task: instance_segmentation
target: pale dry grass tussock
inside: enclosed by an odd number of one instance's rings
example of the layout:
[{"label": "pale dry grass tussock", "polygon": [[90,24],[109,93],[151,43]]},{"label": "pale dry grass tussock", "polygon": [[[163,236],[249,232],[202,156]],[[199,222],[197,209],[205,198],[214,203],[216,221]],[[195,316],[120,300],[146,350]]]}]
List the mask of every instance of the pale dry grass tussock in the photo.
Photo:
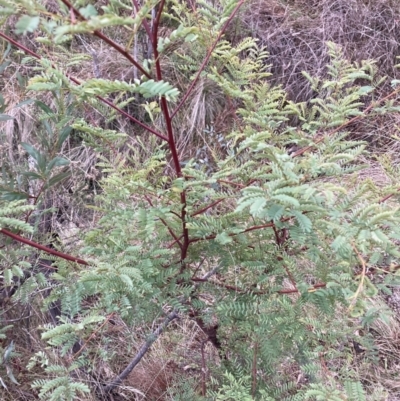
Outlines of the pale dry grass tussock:
[{"label": "pale dry grass tussock", "polygon": [[[209,369],[219,362],[218,353],[210,343],[204,346],[205,366],[203,366],[201,350],[201,344],[207,337],[193,320],[183,318],[173,324],[169,330],[153,344],[152,348],[119,388],[118,392],[124,397],[137,401],[167,401],[171,399],[169,391],[185,378],[195,379],[200,387],[202,374],[209,375]],[[145,340],[146,336],[151,328],[147,327],[135,328],[134,332],[121,320],[116,318],[106,326],[102,335],[98,337],[97,356],[94,356],[93,363],[95,367],[96,377],[86,378],[94,384],[99,381],[107,382],[115,377],[129,362],[135,355]]]},{"label": "pale dry grass tussock", "polygon": [[272,65],[273,83],[282,84],[293,100],[306,101],[313,97],[313,91],[301,72],[305,71],[314,76],[323,77],[326,72],[325,66],[329,60],[325,43],[330,40],[342,46],[345,56],[352,61],[360,61],[370,59],[377,60],[380,74],[394,78],[399,76],[396,66],[396,56],[398,52],[398,39],[400,32],[400,10],[392,0],[373,1],[353,0],[349,1],[341,0],[332,1],[328,0],[310,2],[298,1],[278,1],[266,2],[259,0],[253,0],[242,15],[243,21],[251,34],[260,39],[261,45],[265,46],[270,54],[268,62]]},{"label": "pale dry grass tussock", "polygon": [[[335,42],[342,47],[345,57],[354,62],[365,60],[376,60],[377,80],[384,76],[388,77],[369,101],[374,101],[392,91],[391,81],[400,77],[397,66],[398,62],[400,29],[400,10],[396,1],[388,0],[373,1],[369,0],[334,0],[313,1],[275,0],[271,1],[253,0],[241,16],[243,23],[247,28],[249,34],[259,39],[259,44],[266,47],[269,53],[268,63],[272,74],[270,80],[273,85],[282,85],[291,100],[302,102],[309,102],[316,94],[302,72],[323,79],[327,77],[329,58],[326,45],[327,41]],[[400,153],[399,139],[395,138],[398,132],[399,120],[394,114],[391,118],[376,116],[359,120],[347,128],[355,138],[366,140],[376,153],[392,152],[396,163]]]},{"label": "pale dry grass tussock", "polygon": [[[385,319],[379,318],[374,321],[370,327],[370,331],[374,339],[374,344],[378,353],[377,355],[378,359],[375,363],[365,363],[361,362],[357,368],[361,379],[368,387],[373,388],[379,386],[383,386],[388,395],[388,400],[394,401],[400,399],[400,316],[399,301],[394,308],[389,299],[388,303],[394,313]],[[380,309],[388,308],[383,298],[378,298],[372,302],[374,307]],[[398,289],[394,288],[392,294],[399,294]]]}]

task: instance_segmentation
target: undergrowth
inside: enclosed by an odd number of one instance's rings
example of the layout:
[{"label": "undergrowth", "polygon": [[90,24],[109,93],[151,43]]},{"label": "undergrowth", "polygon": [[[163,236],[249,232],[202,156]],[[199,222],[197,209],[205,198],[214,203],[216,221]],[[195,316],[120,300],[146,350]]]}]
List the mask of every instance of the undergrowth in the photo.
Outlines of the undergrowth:
[{"label": "undergrowth", "polygon": [[[182,3],[176,1],[114,2],[107,4],[1,0],[3,50],[2,70],[7,78],[0,100],[3,145],[1,149],[0,216],[2,283],[2,347],[1,384],[8,399],[83,400],[103,399],[168,400],[379,400],[398,393],[392,371],[385,371],[382,349],[378,344],[393,317],[379,295],[390,295],[398,280],[399,250],[398,169],[389,154],[377,155],[356,127],[391,120],[399,112],[397,78],[382,79],[383,72],[374,61],[352,62],[347,47],[329,40],[318,46],[316,70],[306,70],[298,80],[278,69],[272,41],[261,38],[256,3],[233,1]],[[277,4],[284,21],[300,21],[301,5]],[[363,173],[373,157],[385,180]],[[342,23],[351,12],[337,1],[329,16],[339,13]],[[323,18],[329,4],[322,1],[309,18]],[[242,34],[248,29],[260,39]],[[305,85],[303,95],[295,85]]]}]

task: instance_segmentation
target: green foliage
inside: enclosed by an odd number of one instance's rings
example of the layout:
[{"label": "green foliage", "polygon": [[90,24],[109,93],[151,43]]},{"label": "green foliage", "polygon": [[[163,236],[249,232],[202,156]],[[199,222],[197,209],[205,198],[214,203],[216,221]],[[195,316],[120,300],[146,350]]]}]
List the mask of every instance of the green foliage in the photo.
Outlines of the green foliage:
[{"label": "green foliage", "polygon": [[82,362],[79,361],[72,364],[67,368],[63,366],[48,364],[47,358],[41,353],[37,359],[28,366],[32,369],[37,362],[44,368],[46,373],[50,376],[56,376],[56,378],[44,380],[37,380],[33,382],[33,388],[40,388],[39,398],[51,401],[69,401],[76,400],[78,396],[85,394],[90,392],[89,388],[85,383],[74,382],[70,376],[70,373],[79,368],[82,367]]},{"label": "green foliage", "polygon": [[[180,100],[178,89],[162,77],[164,57],[169,53],[188,83],[192,81],[199,52],[215,39],[238,2],[224,0],[213,5],[200,0],[196,19],[185,3],[171,1],[162,17],[177,28],[153,44],[161,58],[143,63],[150,77],[130,80],[92,78],[74,86],[63,69],[46,59],[25,61],[35,64],[36,75],[30,77],[27,89],[34,97],[43,131],[35,143],[21,143],[31,162],[30,168],[22,164],[18,173],[7,165],[1,181],[0,226],[33,233],[23,214],[32,211],[30,196],[37,202],[45,192],[71,177],[70,162],[62,150],[72,133],[96,153],[97,167],[102,172],[101,189],[91,208],[96,211],[95,223],[81,232],[82,241],[72,249],[86,262],[58,260],[52,272],[32,274],[16,292],[16,298],[29,302],[39,288],[52,287],[44,306],[60,301],[61,315],[57,324],[44,325],[41,338],[63,362],[52,362],[42,350],[31,359],[30,368],[40,364],[46,377],[33,382],[43,400],[70,400],[92,390],[77,379],[76,370],[96,370],[99,364],[114,361],[104,348],[98,354],[92,341],[95,332],[101,337],[104,324],[116,314],[132,333],[165,317],[172,310],[182,316],[195,316],[207,326],[217,326],[218,352],[226,357],[212,376],[208,398],[218,401],[239,400],[365,400],[368,396],[359,379],[349,375],[328,383],[324,370],[327,363],[337,378],[347,359],[345,345],[359,336],[357,329],[368,326],[380,314],[368,312],[370,302],[384,285],[367,276],[367,266],[399,263],[400,214],[396,203],[382,202],[382,196],[395,193],[396,172],[384,159],[393,182],[383,189],[357,177],[368,151],[366,143],[350,139],[343,125],[361,115],[364,98],[374,92],[374,86],[359,86],[360,80],[374,82],[375,69],[371,61],[358,66],[347,61],[338,45],[327,43],[331,60],[327,67],[329,79],[324,81],[308,76],[317,96],[309,104],[287,101],[285,91],[268,83],[267,52],[249,37],[234,45],[228,37],[218,42],[211,53],[209,63],[200,75],[217,85],[226,98],[235,102],[236,114],[224,149],[210,169],[201,168],[195,159],[182,163],[181,149],[175,143],[179,127],[169,107]],[[125,3],[112,3],[99,14],[95,7],[82,3],[80,20],[71,23],[65,15],[49,30],[41,20],[39,28],[47,32],[43,42],[54,40],[60,44],[69,35],[88,34],[118,26],[136,35],[141,24],[148,27],[153,2],[147,2],[132,17],[124,14]],[[121,108],[135,103],[146,110],[152,126],[145,135],[166,131],[163,142],[147,150],[147,136],[131,145],[131,134],[125,126],[108,125],[116,115],[107,115],[100,125],[76,111],[89,106],[102,113],[100,101],[116,96]],[[5,286],[24,276],[24,264],[15,263],[2,273]],[[21,17],[17,27],[20,33],[30,32],[39,26],[32,17]],[[303,385],[276,367],[289,365],[309,382]],[[78,358],[68,358],[76,342],[83,341],[86,347]],[[42,185],[33,197],[25,187],[36,181]],[[371,114],[394,111],[377,105],[371,108]],[[293,145],[304,147],[304,151],[289,155],[288,148]],[[44,104],[41,92],[49,93],[54,104]],[[64,61],[65,49],[55,54],[56,61]],[[137,118],[123,110],[121,114],[135,122]],[[143,341],[150,346],[156,338],[154,334]],[[41,7],[33,1],[29,3],[39,14]],[[390,286],[392,275],[388,270],[385,285]],[[25,9],[28,3],[18,2]]]},{"label": "green foliage", "polygon": [[[237,400],[250,401],[254,400],[250,393],[251,389],[249,383],[249,377],[244,377],[238,380],[231,374],[227,372],[224,376],[227,384],[223,384],[217,393],[211,394],[213,398],[217,401],[232,401]],[[267,398],[265,401],[269,401]]]},{"label": "green foliage", "polygon": [[16,33],[19,34],[25,34],[29,32],[34,32],[38,27],[40,21],[40,17],[38,16],[33,16],[33,17],[25,15],[20,18],[16,24]]},{"label": "green foliage", "polygon": [[20,220],[18,217],[27,212],[34,210],[34,205],[27,205],[24,200],[10,200],[12,193],[4,191],[2,197],[0,201],[0,228],[10,228],[23,231],[25,232],[32,233],[33,229],[30,225],[25,222]]}]

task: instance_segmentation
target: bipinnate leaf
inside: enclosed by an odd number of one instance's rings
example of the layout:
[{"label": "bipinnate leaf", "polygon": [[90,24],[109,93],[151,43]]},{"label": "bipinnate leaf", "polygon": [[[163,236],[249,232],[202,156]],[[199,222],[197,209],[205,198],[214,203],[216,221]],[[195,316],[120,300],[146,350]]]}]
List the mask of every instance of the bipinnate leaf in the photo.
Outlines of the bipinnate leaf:
[{"label": "bipinnate leaf", "polygon": [[144,98],[148,98],[158,96],[164,96],[168,100],[175,100],[179,93],[179,91],[166,81],[155,81],[152,79],[142,82],[136,80],[132,83],[115,80],[114,81],[102,79],[91,79],[83,83],[79,88],[79,94],[86,96],[94,96],[92,95],[103,96],[112,93],[121,91],[141,94]]},{"label": "bipinnate leaf", "polygon": [[25,34],[29,32],[30,33],[34,32],[38,27],[39,26],[40,18],[39,16],[31,16],[25,15],[20,17],[20,18],[15,25],[15,32],[18,34]]},{"label": "bipinnate leaf", "polygon": [[250,212],[252,216],[259,216],[267,202],[266,198],[264,197],[259,197],[261,198],[256,198],[250,207]]},{"label": "bipinnate leaf", "polygon": [[232,242],[233,239],[232,238],[228,233],[224,232],[222,232],[216,236],[215,241],[216,241],[222,245],[224,245],[228,243]]},{"label": "bipinnate leaf", "polygon": [[96,9],[92,4],[89,4],[85,7],[83,7],[79,9],[79,11],[86,19],[90,19],[90,17],[98,15],[98,13]]},{"label": "bipinnate leaf", "polygon": [[301,212],[297,211],[292,211],[293,215],[297,217],[296,218],[300,226],[304,232],[310,232],[312,227],[312,223],[310,219],[306,215]]},{"label": "bipinnate leaf", "polygon": [[61,87],[58,84],[50,82],[31,82],[27,87],[26,89],[28,90],[35,91],[52,91],[57,90]]}]

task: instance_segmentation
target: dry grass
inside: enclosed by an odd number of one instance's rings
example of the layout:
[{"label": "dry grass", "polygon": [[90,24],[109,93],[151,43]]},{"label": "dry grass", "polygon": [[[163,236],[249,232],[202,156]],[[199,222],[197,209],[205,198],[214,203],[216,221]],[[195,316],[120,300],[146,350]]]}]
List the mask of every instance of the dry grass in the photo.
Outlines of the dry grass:
[{"label": "dry grass", "polygon": [[243,20],[251,34],[259,38],[262,45],[267,47],[270,54],[269,61],[272,65],[273,82],[283,85],[293,100],[306,102],[314,95],[309,85],[302,75],[303,70],[312,75],[323,77],[326,65],[329,60],[325,45],[326,41],[332,41],[342,46],[346,57],[353,61],[372,59],[377,60],[380,74],[393,78],[398,77],[396,56],[398,52],[398,39],[400,32],[400,12],[397,3],[389,0],[373,1],[354,0],[290,1],[277,0],[266,2],[259,0],[254,0],[243,15]]},{"label": "dry grass", "polygon": [[[311,1],[293,0],[275,0],[269,1],[253,0],[242,15],[242,20],[250,35],[257,37],[260,45],[265,46],[270,54],[268,61],[272,73],[271,82],[276,85],[282,85],[291,100],[306,103],[316,95],[302,72],[306,71],[309,75],[323,78],[327,75],[326,65],[330,61],[325,43],[331,41],[341,45],[345,56],[351,61],[359,62],[370,59],[377,60],[378,77],[387,76],[388,78],[375,95],[379,97],[391,91],[390,83],[392,79],[398,79],[400,75],[397,67],[400,31],[400,10],[396,1],[386,0],[334,0]],[[398,115],[390,118],[372,118],[349,127],[356,137],[367,140],[375,152],[393,152],[396,161],[400,153],[399,141],[392,135],[397,135],[399,123]]]},{"label": "dry grass", "polygon": [[[394,313],[391,317],[385,320],[379,318],[373,323],[370,330],[373,335],[375,345],[378,351],[379,362],[375,364],[361,362],[357,368],[360,374],[360,376],[366,387],[373,389],[380,386],[384,388],[387,392],[389,401],[393,401],[400,400],[400,376],[399,372],[400,366],[400,324],[399,301],[394,306],[393,302],[389,302]],[[374,301],[374,307],[384,308],[387,307],[382,298]],[[395,288],[394,294],[398,298],[399,290]]]}]

